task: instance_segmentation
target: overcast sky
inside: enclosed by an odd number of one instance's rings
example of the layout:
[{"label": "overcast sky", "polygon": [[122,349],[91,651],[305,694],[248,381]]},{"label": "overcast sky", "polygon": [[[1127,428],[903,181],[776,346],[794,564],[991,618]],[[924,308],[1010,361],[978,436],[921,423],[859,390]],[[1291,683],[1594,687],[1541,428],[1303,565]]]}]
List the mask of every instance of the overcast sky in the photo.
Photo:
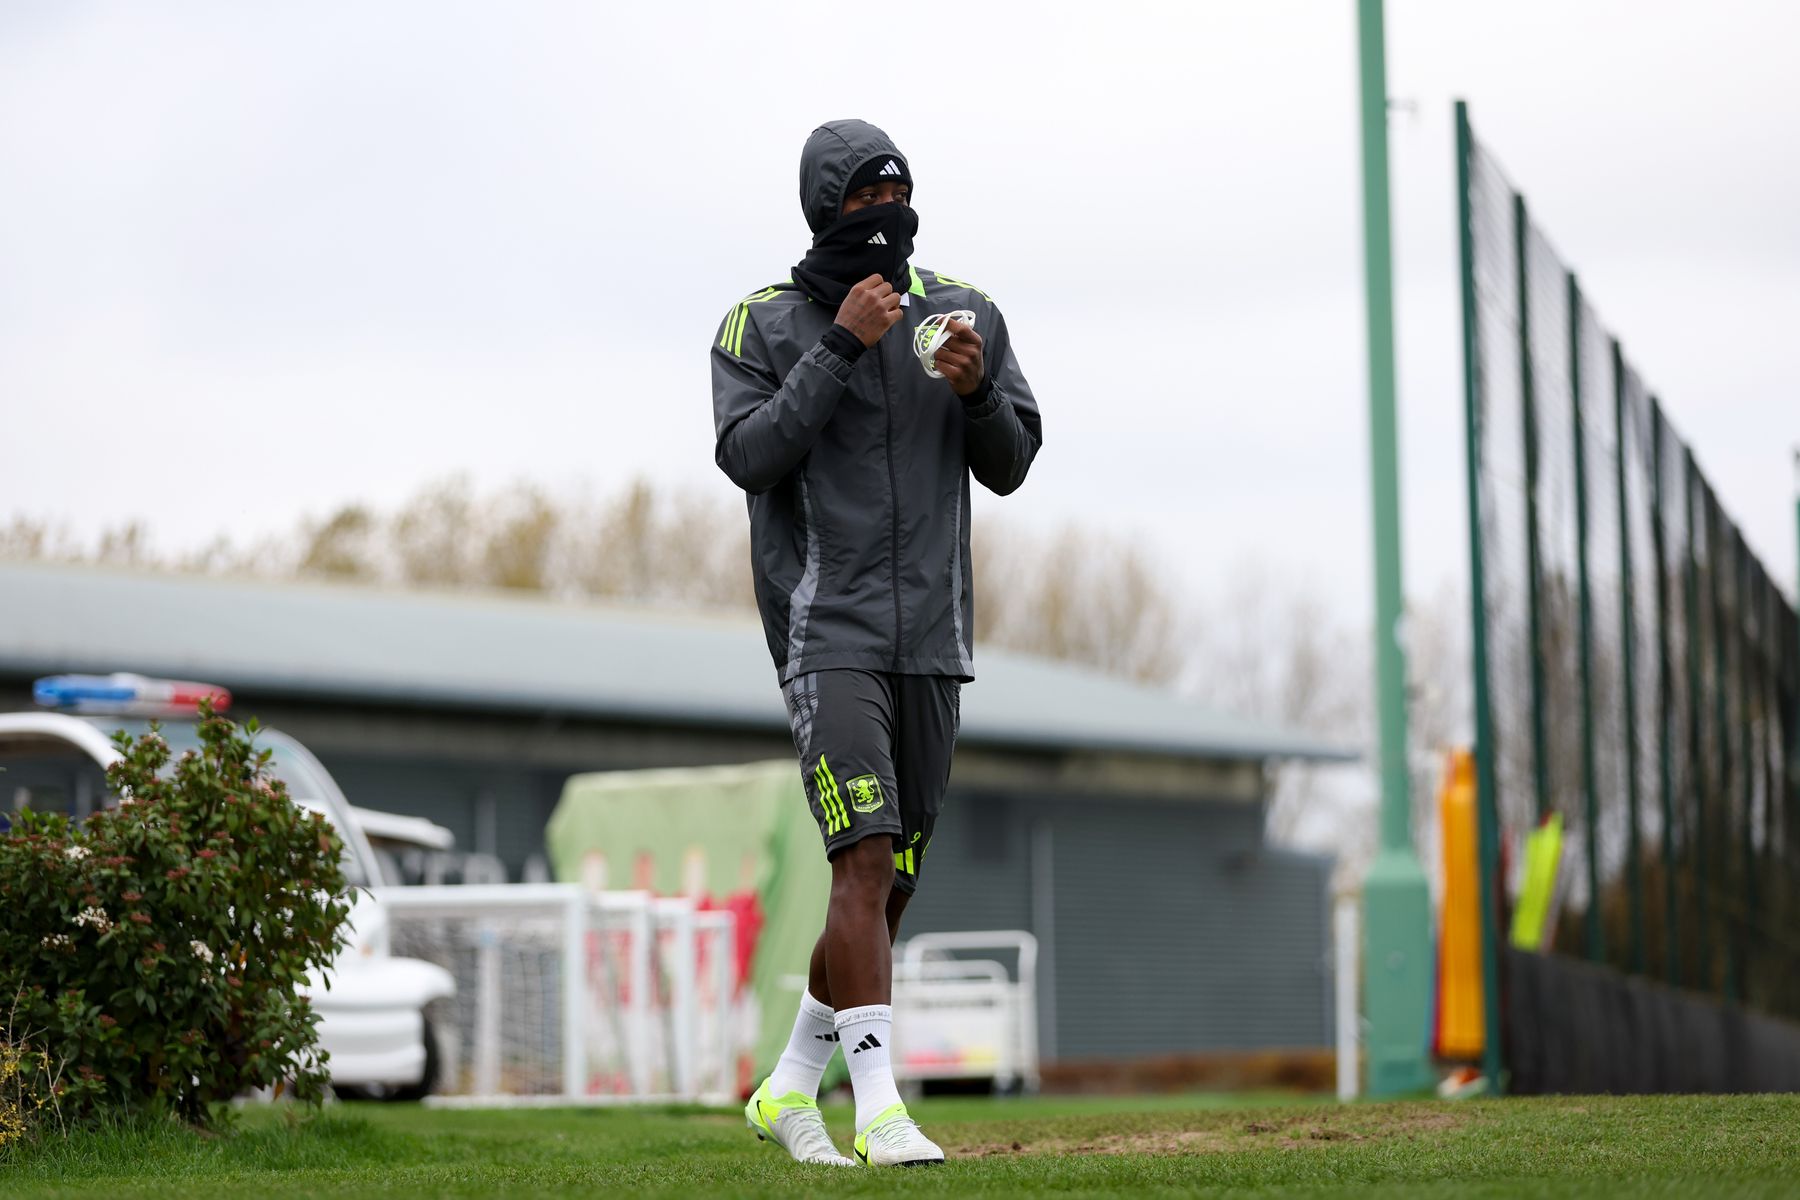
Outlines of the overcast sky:
[{"label": "overcast sky", "polygon": [[[1354,3],[852,4],[82,3],[12,0],[0,8],[0,519],[22,511],[91,532],[136,516],[168,547],[276,530],[353,498],[387,505],[453,470],[493,487],[521,479],[602,490],[634,475],[731,494],[714,465],[706,352],[722,315],[741,296],[783,276],[807,245],[794,182],[801,142],[820,120],[859,115],[887,128],[911,159],[917,183],[917,263],[974,281],[1001,303],[1045,414],[1046,446],[1025,489],[978,506],[1043,526],[1070,519],[1145,536],[1183,582],[1203,590],[1248,556],[1314,579],[1353,621],[1370,609]],[[1388,8],[1393,143],[1407,571],[1415,595],[1465,573],[1460,361],[1450,100],[1468,97],[1476,123],[1784,587],[1795,578],[1791,446],[1800,440],[1800,6],[1789,3],[1393,3]]]}]

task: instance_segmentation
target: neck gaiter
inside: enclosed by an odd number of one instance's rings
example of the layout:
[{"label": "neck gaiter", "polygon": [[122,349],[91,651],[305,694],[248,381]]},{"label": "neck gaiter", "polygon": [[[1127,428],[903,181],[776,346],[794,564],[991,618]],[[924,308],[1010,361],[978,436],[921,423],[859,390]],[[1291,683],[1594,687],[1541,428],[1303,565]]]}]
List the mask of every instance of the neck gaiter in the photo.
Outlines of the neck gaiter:
[{"label": "neck gaiter", "polygon": [[862,208],[840,218],[819,232],[805,258],[793,268],[792,277],[811,298],[834,307],[841,305],[852,286],[872,274],[880,275],[901,292],[908,286],[907,269],[918,224],[917,214],[909,205],[894,202]]}]

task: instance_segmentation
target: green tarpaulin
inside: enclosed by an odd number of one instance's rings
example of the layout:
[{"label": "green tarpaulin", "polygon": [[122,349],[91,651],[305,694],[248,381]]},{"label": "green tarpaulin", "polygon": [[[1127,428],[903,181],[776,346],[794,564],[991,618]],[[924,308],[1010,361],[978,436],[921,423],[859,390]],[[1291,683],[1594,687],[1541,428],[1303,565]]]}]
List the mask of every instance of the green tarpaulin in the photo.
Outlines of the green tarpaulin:
[{"label": "green tarpaulin", "polygon": [[570,777],[546,831],[546,843],[558,881],[596,883],[609,889],[642,888],[664,896],[690,896],[712,907],[733,909],[739,917],[739,947],[756,1034],[753,1051],[756,1071],[766,1071],[784,1048],[800,992],[783,981],[804,974],[827,907],[830,876],[817,825],[809,813],[796,763],[785,760],[723,767],[594,773]]}]

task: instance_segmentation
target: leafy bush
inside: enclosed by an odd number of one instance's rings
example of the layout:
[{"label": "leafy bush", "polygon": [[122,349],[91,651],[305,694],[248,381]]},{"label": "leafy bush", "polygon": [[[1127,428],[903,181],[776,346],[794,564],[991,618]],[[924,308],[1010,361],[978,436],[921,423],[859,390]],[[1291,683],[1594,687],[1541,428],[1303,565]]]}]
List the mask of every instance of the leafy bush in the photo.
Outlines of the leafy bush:
[{"label": "leafy bush", "polygon": [[290,1080],[301,1099],[320,1099],[326,1079],[310,1004],[295,991],[310,969],[327,967],[344,943],[347,913],[340,838],[321,815],[296,806],[269,771],[270,752],[254,748],[255,720],[241,729],[206,706],[197,729],[203,746],[170,764],[170,750],[156,728],[136,740],[114,735],[123,760],[107,769],[108,784],[121,803],[75,824],[58,814],[20,813],[11,836],[0,837],[0,996],[18,996],[13,1025],[57,1062],[60,1108],[70,1118],[162,1108],[201,1125],[208,1121],[210,1102]]}]

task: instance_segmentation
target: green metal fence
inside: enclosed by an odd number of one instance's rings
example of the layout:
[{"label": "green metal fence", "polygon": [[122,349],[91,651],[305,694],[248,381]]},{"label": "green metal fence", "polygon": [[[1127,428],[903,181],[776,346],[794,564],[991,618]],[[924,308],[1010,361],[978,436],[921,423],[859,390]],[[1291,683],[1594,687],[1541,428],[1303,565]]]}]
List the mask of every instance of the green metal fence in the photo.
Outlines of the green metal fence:
[{"label": "green metal fence", "polygon": [[1526,200],[1473,135],[1462,103],[1457,104],[1479,779],[1486,925],[1490,1072],[1498,1076],[1499,953],[1508,890],[1494,884],[1521,835],[1550,813],[1560,813],[1566,830],[1553,949],[1786,1017],[1800,1018],[1800,776],[1800,621],[1719,503],[1714,489],[1529,212]]}]

